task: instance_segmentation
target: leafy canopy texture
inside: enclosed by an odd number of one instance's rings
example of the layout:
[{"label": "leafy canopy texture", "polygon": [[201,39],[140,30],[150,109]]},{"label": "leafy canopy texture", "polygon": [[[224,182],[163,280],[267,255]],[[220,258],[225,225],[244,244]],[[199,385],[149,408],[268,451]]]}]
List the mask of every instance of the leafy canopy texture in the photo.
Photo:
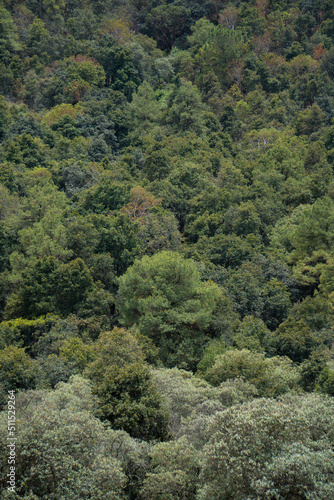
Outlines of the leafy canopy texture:
[{"label": "leafy canopy texture", "polygon": [[[119,500],[123,497],[122,492],[127,482],[126,476],[113,448],[113,444],[117,438],[117,431],[113,431],[102,424],[99,419],[93,416],[94,399],[91,394],[89,382],[75,375],[68,384],[60,383],[54,392],[38,391],[18,395],[16,408],[18,420],[17,435],[17,482],[16,486],[17,494],[16,498],[52,500],[61,499],[76,500],[87,498],[98,500],[102,498],[110,500]],[[6,412],[2,412],[0,421],[1,431],[1,464],[7,463],[7,453],[5,440],[6,432]],[[12,494],[4,490],[2,498],[13,498]],[[1,479],[1,489],[6,489],[5,479]],[[1,477],[6,478],[7,469],[2,469]]]},{"label": "leafy canopy texture", "polygon": [[260,399],[241,405],[236,405],[215,415],[211,421],[210,428],[211,439],[203,450],[203,460],[200,478],[201,485],[197,498],[201,500],[247,499],[303,499],[314,498],[325,499],[333,489],[333,400],[315,395],[299,396],[290,395],[278,400]]},{"label": "leafy canopy texture", "polygon": [[92,381],[92,392],[98,397],[99,409],[99,416],[104,420],[108,420],[113,428],[123,430],[136,438],[148,440],[152,439],[159,440],[167,437],[166,424],[166,414],[163,407],[161,398],[153,385],[149,367],[145,362],[145,352],[150,355],[150,350],[149,342],[120,328],[115,327],[112,331],[102,333],[95,345],[96,351],[96,359],[87,368],[86,373]]},{"label": "leafy canopy texture", "polygon": [[126,326],[136,325],[141,333],[150,337],[160,349],[160,357],[169,364],[176,359],[168,358],[167,350],[176,350],[176,343],[180,344],[190,339],[194,342],[199,342],[201,335],[209,327],[218,304],[222,300],[223,294],[220,288],[211,281],[201,282],[198,269],[194,261],[186,259],[174,252],[165,251],[135,262],[120,279],[117,305]]}]

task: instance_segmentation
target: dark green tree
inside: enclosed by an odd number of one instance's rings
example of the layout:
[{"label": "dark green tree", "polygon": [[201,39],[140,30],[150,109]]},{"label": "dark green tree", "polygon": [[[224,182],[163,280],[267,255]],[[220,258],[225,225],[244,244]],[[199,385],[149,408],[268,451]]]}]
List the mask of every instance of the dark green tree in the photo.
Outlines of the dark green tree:
[{"label": "dark green tree", "polygon": [[160,349],[160,356],[167,365],[178,363],[188,368],[193,366],[202,346],[205,341],[206,333],[213,321],[214,315],[223,300],[223,292],[212,282],[201,283],[199,273],[195,263],[191,260],[182,258],[179,254],[171,252],[161,252],[149,257],[143,257],[141,261],[136,261],[120,279],[117,305],[125,325],[136,325],[140,332],[150,337]]}]

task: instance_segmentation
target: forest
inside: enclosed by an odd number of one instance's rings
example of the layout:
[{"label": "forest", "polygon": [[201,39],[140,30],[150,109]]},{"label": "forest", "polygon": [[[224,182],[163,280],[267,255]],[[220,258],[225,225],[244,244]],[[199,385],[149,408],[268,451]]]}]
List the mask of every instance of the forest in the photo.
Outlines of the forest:
[{"label": "forest", "polygon": [[9,500],[331,500],[334,493],[334,0],[0,0],[0,498]]}]

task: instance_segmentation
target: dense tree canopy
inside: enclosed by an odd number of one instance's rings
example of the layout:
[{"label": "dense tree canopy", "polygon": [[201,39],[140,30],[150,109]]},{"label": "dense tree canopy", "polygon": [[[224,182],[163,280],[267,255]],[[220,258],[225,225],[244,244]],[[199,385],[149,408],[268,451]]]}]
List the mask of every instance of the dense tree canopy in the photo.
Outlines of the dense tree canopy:
[{"label": "dense tree canopy", "polygon": [[[242,1],[202,0],[82,0],[0,0],[0,425],[6,425],[8,390],[15,390],[18,404],[16,498],[25,500],[80,499],[175,500],[333,498],[332,399],[334,392],[334,5],[333,1],[266,0]],[[1,482],[8,469],[5,445],[1,449]],[[2,482],[3,499],[14,497]]]}]

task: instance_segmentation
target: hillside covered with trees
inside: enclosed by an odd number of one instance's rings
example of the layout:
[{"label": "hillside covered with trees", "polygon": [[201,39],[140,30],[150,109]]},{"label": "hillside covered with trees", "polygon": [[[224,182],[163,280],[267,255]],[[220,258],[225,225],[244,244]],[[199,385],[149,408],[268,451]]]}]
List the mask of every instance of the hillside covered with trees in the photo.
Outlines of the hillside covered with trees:
[{"label": "hillside covered with trees", "polygon": [[[0,0],[0,410],[1,499],[30,500],[303,500],[334,499],[334,0],[114,0]],[[16,391],[16,493],[8,490],[7,404],[9,391]]]}]

